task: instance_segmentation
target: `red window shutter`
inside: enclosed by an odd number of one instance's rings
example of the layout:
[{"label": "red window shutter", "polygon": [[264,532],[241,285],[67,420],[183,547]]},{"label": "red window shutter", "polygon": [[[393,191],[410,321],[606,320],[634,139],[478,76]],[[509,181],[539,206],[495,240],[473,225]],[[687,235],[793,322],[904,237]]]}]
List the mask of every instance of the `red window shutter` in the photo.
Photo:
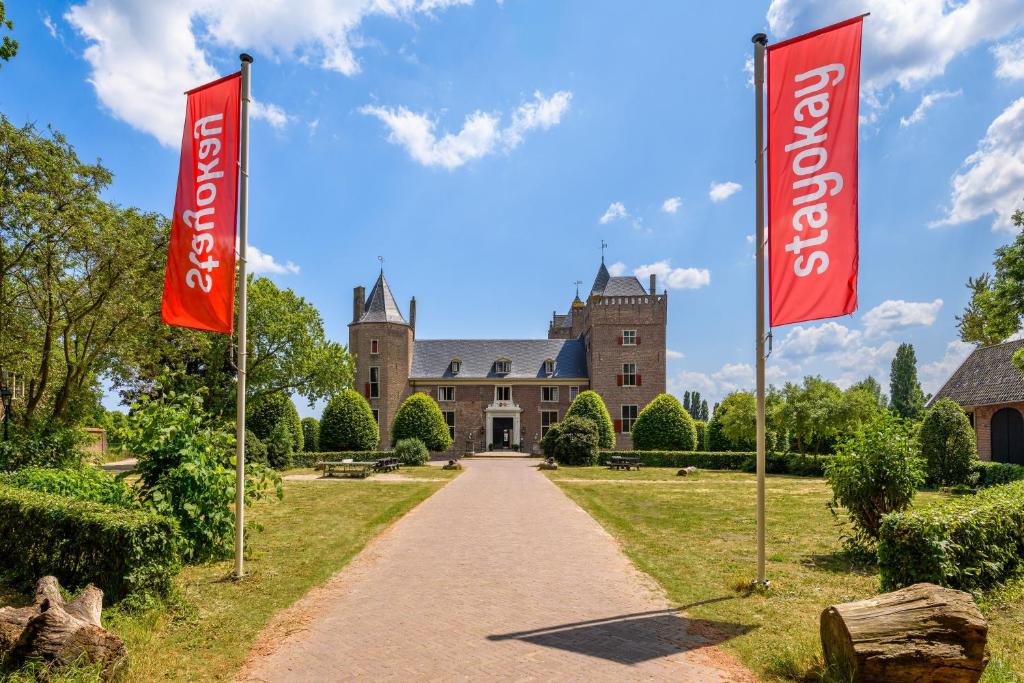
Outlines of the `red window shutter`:
[{"label": "red window shutter", "polygon": [[623,386],[623,375],[618,373],[617,378],[617,385],[619,386]]},{"label": "red window shutter", "polygon": [[614,420],[614,430],[617,434],[622,432],[622,421],[621,419],[618,419]]},{"label": "red window shutter", "polygon": [[364,390],[365,391],[365,395],[368,399],[370,396],[370,383],[366,382]]},{"label": "red window shutter", "polygon": [[638,334],[635,338],[635,343],[636,345],[640,345],[641,341],[641,338]]},{"label": "red window shutter", "polygon": [[617,335],[617,344],[621,346],[623,343],[623,338],[621,334],[619,335]]},{"label": "red window shutter", "polygon": [[642,382],[642,377],[640,374],[636,374],[636,384],[637,386],[641,386]]}]

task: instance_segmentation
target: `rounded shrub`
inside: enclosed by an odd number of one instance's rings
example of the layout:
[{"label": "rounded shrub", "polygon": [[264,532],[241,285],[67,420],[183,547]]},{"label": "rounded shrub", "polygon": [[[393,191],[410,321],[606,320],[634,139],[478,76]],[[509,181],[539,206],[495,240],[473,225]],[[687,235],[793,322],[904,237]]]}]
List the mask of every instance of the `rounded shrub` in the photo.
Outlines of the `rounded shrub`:
[{"label": "rounded shrub", "polygon": [[391,433],[392,445],[403,439],[410,438],[420,439],[430,451],[437,452],[447,451],[453,445],[449,430],[442,411],[432,397],[424,393],[419,392],[411,395],[402,403],[393,420]]},{"label": "rounded shrub", "polygon": [[284,424],[289,434],[290,446],[292,451],[302,451],[303,441],[301,421],[296,408],[294,404],[288,396],[282,392],[276,392],[256,398],[247,408],[247,426],[261,440],[267,443],[275,432],[281,433],[278,424]]},{"label": "rounded shrub", "polygon": [[696,429],[691,416],[674,396],[667,394],[660,394],[651,401],[639,414],[632,427],[632,435],[633,445],[636,450],[660,450],[691,451],[696,449]]},{"label": "rounded shrub", "polygon": [[351,389],[346,389],[330,399],[324,410],[319,425],[319,446],[322,451],[362,451],[375,450],[379,442],[378,428],[369,404],[362,395]]},{"label": "rounded shrub", "polygon": [[303,451],[313,453],[320,451],[319,443],[320,437],[320,425],[318,419],[311,417],[306,417],[301,420],[303,439]]},{"label": "rounded shrub", "polygon": [[614,426],[604,401],[598,393],[592,390],[588,390],[580,393],[572,402],[565,414],[565,418],[574,417],[586,418],[594,422],[598,431],[599,448],[608,449],[615,447],[615,437]]},{"label": "rounded shrub", "polygon": [[921,447],[921,455],[926,461],[928,483],[938,486],[956,486],[970,483],[974,464],[977,459],[975,435],[967,416],[957,403],[949,399],[940,399],[928,410],[921,426],[919,438]]},{"label": "rounded shrub", "polygon": [[413,466],[425,465],[429,460],[429,452],[427,448],[421,440],[414,438],[407,438],[398,441],[395,445],[393,452],[401,464]]},{"label": "rounded shrub", "polygon": [[587,418],[573,416],[565,418],[551,429],[545,436],[548,445],[545,450],[545,455],[553,458],[561,465],[588,466],[597,464],[599,447],[599,434],[597,426],[594,421]]},{"label": "rounded shrub", "polygon": [[268,451],[266,446],[250,429],[246,429],[245,442],[245,457],[247,464],[252,462],[268,465]]}]

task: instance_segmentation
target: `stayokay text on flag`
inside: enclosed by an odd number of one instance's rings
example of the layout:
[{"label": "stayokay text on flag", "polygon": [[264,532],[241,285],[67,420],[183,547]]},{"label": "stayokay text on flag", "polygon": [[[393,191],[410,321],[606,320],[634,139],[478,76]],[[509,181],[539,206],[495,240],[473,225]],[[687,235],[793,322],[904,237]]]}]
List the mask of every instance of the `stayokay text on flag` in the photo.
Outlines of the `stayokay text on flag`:
[{"label": "stayokay text on flag", "polygon": [[858,249],[858,134],[860,61],[862,16],[769,47],[767,60],[768,108],[767,173],[770,324],[774,326],[853,313],[857,305]]},{"label": "stayokay text on flag", "polygon": [[236,73],[187,92],[187,105],[162,304],[162,321],[167,324],[230,334],[233,328],[238,182],[240,75]]}]

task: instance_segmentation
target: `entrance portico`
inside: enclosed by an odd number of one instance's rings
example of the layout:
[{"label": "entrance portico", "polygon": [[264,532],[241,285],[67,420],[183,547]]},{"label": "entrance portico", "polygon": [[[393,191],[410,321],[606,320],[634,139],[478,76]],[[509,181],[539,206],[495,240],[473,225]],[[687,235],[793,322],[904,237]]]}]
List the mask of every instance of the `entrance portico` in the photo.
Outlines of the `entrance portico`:
[{"label": "entrance portico", "polygon": [[494,402],[485,408],[486,441],[489,447],[496,450],[513,448],[520,444],[520,417],[523,409],[510,400],[500,400]]}]

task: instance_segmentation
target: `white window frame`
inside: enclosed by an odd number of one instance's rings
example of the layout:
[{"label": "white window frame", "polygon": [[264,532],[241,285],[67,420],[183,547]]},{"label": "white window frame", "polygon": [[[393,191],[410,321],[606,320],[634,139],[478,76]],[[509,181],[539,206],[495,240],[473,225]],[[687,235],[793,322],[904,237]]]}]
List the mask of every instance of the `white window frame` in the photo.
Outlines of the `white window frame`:
[{"label": "white window frame", "polygon": [[[448,427],[449,431],[453,444],[455,440],[456,420],[455,410],[445,410],[447,411],[442,411],[444,415],[446,424]],[[448,422],[448,417],[449,413],[451,416],[451,423]]]},{"label": "white window frame", "polygon": [[[558,423],[558,410],[541,410],[541,437],[543,437],[552,426]],[[554,415],[554,421],[546,425],[544,423],[545,417],[552,414]]]},{"label": "white window frame", "polygon": [[549,359],[544,361],[544,373],[549,376],[555,375],[555,360]]},{"label": "white window frame", "polygon": [[[622,363],[622,387],[633,387],[637,386],[637,379],[638,373],[636,363]],[[628,368],[632,368],[631,372],[626,369]]]},{"label": "white window frame", "polygon": [[452,375],[458,375],[461,370],[461,361],[458,359],[453,359],[450,363],[450,367]]},{"label": "white window frame", "polygon": [[580,386],[569,386],[569,397],[570,403],[576,399],[580,392]]},{"label": "white window frame", "polygon": [[[559,398],[558,386],[543,386],[541,389],[541,402],[558,402]],[[546,394],[548,398],[544,398]]]},{"label": "white window frame", "polygon": [[[379,366],[371,366],[369,369],[369,386],[370,384],[369,398],[379,398],[380,394],[380,370]],[[376,379],[374,379],[375,374],[374,371],[376,371]]]},{"label": "white window frame", "polygon": [[507,359],[499,359],[494,362],[495,374],[508,375],[511,371],[511,361]]},{"label": "white window frame", "polygon": [[[437,398],[438,402],[451,402],[455,401],[455,386],[438,386],[437,391]],[[450,398],[445,396],[450,393]]]},{"label": "white window frame", "polygon": [[[496,385],[495,388],[494,398],[495,402],[506,401],[511,401],[511,385]],[[501,398],[501,393],[507,393],[507,398]]]},{"label": "white window frame", "polygon": [[[636,346],[637,330],[633,329],[623,329],[622,332],[622,346]],[[627,341],[627,335],[631,336],[631,341]]]},{"label": "white window frame", "polygon": [[[630,433],[639,413],[638,405],[628,404],[623,404],[620,408],[621,433]],[[626,416],[627,409],[631,409],[632,416],[628,417]]]},{"label": "white window frame", "polygon": [[379,355],[379,339],[370,339],[370,355]]}]

